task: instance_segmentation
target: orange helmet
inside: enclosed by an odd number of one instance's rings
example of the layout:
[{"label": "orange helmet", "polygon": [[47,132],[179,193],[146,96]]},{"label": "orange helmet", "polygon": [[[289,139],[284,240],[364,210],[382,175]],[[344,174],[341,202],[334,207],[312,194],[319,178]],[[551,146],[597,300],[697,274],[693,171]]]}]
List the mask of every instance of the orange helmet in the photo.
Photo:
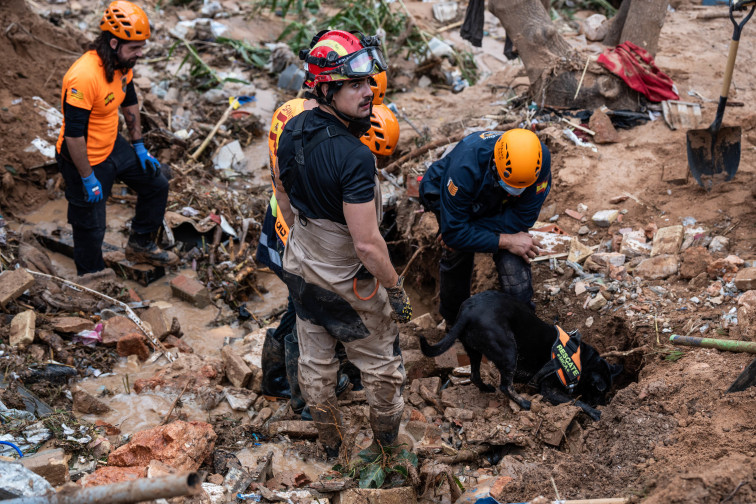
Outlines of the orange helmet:
[{"label": "orange helmet", "polygon": [[500,179],[499,183],[509,194],[519,195],[528,187],[535,183],[539,177],[542,165],[542,153],[541,144],[536,134],[529,130],[517,128],[505,132],[497,141],[494,148],[494,160]]},{"label": "orange helmet", "polygon": [[387,87],[387,75],[386,71],[379,73],[372,76],[371,84],[371,88],[373,92],[374,97],[373,101],[373,105],[381,105],[383,102]]},{"label": "orange helmet", "polygon": [[311,88],[320,83],[362,78],[374,75],[388,69],[388,67],[380,47],[380,40],[373,36],[365,36],[358,32],[352,33],[339,30],[332,30],[319,32],[313,39],[309,49],[301,50],[299,56],[304,62],[304,69],[306,73],[305,85]]},{"label": "orange helmet", "polygon": [[109,4],[100,23],[100,27],[102,31],[107,31],[122,40],[133,41],[142,41],[150,38],[150,27],[148,18],[144,11],[138,6],[126,0],[115,0]]},{"label": "orange helmet", "polygon": [[361,137],[361,141],[370,148],[373,153],[377,155],[388,156],[393,153],[398,143],[400,130],[398,122],[392,111],[384,104],[373,106],[370,118],[371,128]]}]

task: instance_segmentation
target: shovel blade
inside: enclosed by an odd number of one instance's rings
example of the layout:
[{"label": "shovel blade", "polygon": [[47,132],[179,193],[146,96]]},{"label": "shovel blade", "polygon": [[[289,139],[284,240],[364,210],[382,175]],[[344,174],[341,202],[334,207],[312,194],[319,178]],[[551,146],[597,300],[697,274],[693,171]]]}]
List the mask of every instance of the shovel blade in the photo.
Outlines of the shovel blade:
[{"label": "shovel blade", "polygon": [[687,131],[687,152],[689,168],[697,182],[704,188],[701,176],[710,176],[724,172],[728,181],[732,179],[737,171],[739,165],[741,149],[741,128],[737,126],[720,128],[717,132],[712,132],[711,128],[692,130]]},{"label": "shovel blade", "polygon": [[754,359],[741,373],[726,391],[728,393],[743,391],[756,384],[756,359]]}]

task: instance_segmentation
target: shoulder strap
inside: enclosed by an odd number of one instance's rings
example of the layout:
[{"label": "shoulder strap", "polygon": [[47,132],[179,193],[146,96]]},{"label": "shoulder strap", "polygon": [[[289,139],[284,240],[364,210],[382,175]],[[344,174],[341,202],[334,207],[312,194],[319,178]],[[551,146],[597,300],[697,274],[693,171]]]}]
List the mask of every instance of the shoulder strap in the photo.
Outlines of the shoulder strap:
[{"label": "shoulder strap", "polygon": [[334,125],[330,125],[325,128],[320,130],[311,138],[305,144],[303,132],[303,127],[306,116],[311,111],[306,111],[297,115],[292,121],[292,135],[295,147],[295,161],[301,166],[305,166],[305,161],[316,147],[324,141],[330,138],[334,138],[340,136],[344,136],[354,138],[348,131],[343,128],[339,128]]}]

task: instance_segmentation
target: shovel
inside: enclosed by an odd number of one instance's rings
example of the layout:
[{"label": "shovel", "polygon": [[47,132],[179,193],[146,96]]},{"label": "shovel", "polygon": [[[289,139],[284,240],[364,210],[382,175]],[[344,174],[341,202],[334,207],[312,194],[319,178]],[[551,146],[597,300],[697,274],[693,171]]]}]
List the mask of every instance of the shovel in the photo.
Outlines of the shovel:
[{"label": "shovel", "polygon": [[726,391],[726,393],[729,393],[742,391],[756,384],[756,359],[754,359],[741,373]]},{"label": "shovel", "polygon": [[[755,3],[746,17],[738,24],[732,14],[736,4],[730,2],[729,12],[734,28],[728,56],[722,89],[714,122],[706,129],[688,130],[687,135],[687,152],[689,168],[694,177],[699,185],[710,191],[712,181],[705,186],[701,176],[710,176],[725,172],[727,181],[731,180],[737,171],[739,165],[741,149],[741,126],[727,127],[721,127],[735,62],[742,28],[751,17],[756,9]],[[744,2],[738,2],[737,7],[741,9],[746,8]]]}]

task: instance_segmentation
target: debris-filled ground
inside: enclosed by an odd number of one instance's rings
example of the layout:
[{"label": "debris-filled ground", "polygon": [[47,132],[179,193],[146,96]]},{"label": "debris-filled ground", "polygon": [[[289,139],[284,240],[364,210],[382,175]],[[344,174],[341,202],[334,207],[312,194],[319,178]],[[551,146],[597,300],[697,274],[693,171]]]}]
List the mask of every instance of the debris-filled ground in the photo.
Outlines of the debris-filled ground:
[{"label": "debris-filled ground", "polygon": [[[318,449],[316,428],[292,413],[286,400],[261,395],[261,349],[267,327],[275,326],[286,307],[286,287],[254,258],[270,192],[267,131],[275,108],[296,95],[296,53],[278,40],[283,32],[306,45],[316,29],[295,2],[142,1],[154,33],[135,69],[146,144],[173,173],[163,243],[173,242],[182,263],[169,270],[131,265],[122,255],[136,197],[119,184],[108,202],[107,270],[77,278],[70,254],[70,228],[53,146],[60,127],[60,84],[65,71],[91,41],[105,5],[101,1],[11,0],[0,4],[0,44],[5,68],[0,73],[0,367],[0,499],[82,488],[197,471],[200,479],[173,483],[203,490],[169,502],[476,502],[473,489],[502,503],[547,499],[613,499],[654,503],[756,502],[756,388],[724,393],[754,357],[750,353],[672,345],[671,335],[756,343],[756,116],[753,61],[756,28],[745,26],[724,121],[742,128],[741,160],[735,179],[703,189],[689,175],[685,131],[713,121],[732,29],[726,6],[679,0],[668,6],[655,57],[656,65],[673,80],[680,98],[679,115],[665,120],[661,104],[648,104],[617,128],[577,119],[576,111],[539,107],[532,99],[522,60],[504,58],[504,28],[486,10],[483,48],[473,48],[457,34],[467,5],[463,2],[379,2],[371,18],[359,9],[308,2],[333,24],[364,15],[365,30],[391,34],[388,99],[396,108],[402,135],[395,155],[382,159],[386,240],[398,271],[421,248],[406,277],[416,319],[401,327],[401,345],[407,376],[400,446],[379,461],[362,461],[357,453],[371,443],[365,391],[350,390],[340,397],[349,449],[336,466]],[[553,186],[533,232],[547,251],[532,264],[539,318],[580,332],[609,362],[624,366],[596,422],[569,403],[553,407],[522,385],[517,389],[534,402],[527,412],[499,392],[485,395],[469,382],[469,364],[459,344],[438,358],[423,357],[417,335],[436,341],[446,332],[437,313],[439,247],[436,220],[417,202],[417,177],[466,132],[532,126],[552,152]],[[603,48],[586,37],[585,20],[596,12],[576,9],[571,2],[551,2],[553,23],[571,46],[596,56]],[[472,292],[497,288],[496,270],[489,256],[477,257]],[[448,42],[431,59],[419,59],[416,46],[429,36]],[[498,372],[486,361],[483,381],[497,384]],[[228,98],[244,96],[255,99],[234,109]],[[414,23],[426,36],[407,37]],[[207,147],[199,147],[220,122]]]}]

